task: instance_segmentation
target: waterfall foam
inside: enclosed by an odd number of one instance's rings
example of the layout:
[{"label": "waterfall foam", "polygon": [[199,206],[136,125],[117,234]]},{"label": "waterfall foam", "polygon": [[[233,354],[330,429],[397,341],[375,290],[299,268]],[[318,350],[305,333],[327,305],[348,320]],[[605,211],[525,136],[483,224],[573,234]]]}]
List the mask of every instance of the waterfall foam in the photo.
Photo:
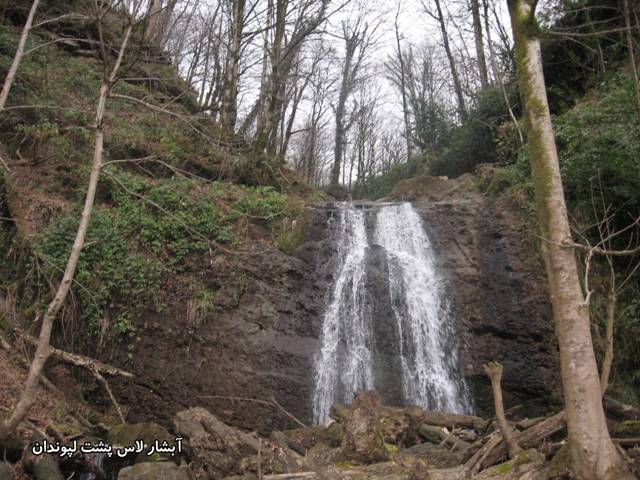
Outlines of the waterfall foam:
[{"label": "waterfall foam", "polygon": [[[383,248],[388,270],[387,283],[393,317],[385,320],[393,323],[398,343],[396,350],[400,357],[403,397],[406,404],[416,404],[429,409],[461,413],[470,411],[470,402],[464,380],[459,372],[453,325],[445,295],[444,282],[436,267],[434,251],[419,216],[409,203],[381,206],[375,217],[375,229],[370,242]],[[375,387],[374,355],[373,302],[366,287],[367,259],[370,247],[367,235],[365,212],[346,203],[339,208],[335,238],[338,248],[336,277],[324,316],[321,340],[321,349],[316,358],[313,409],[314,423],[328,422],[330,408],[336,402],[350,403],[357,391],[371,389]]]}]

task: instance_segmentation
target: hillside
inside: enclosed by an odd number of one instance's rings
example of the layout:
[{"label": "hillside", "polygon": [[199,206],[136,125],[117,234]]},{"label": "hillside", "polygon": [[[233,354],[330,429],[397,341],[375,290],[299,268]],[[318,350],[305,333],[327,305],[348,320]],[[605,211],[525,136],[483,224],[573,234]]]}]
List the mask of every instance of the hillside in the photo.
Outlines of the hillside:
[{"label": "hillside", "polygon": [[[0,0],[0,78],[11,79],[16,52],[24,51],[6,103],[0,111],[0,480],[106,480],[345,480],[561,480],[627,480],[640,473],[640,294],[640,93],[635,62],[637,7],[604,5],[608,0],[581,0],[580,7],[551,2],[522,34],[513,15],[515,38],[501,22],[513,12],[477,0],[441,7],[441,1],[421,2],[426,16],[437,25],[443,44],[413,43],[402,1],[397,3],[392,43],[389,11],[314,1],[73,0],[26,3]],[[540,46],[543,63],[521,58],[539,50],[522,47],[523,39]],[[612,29],[615,39],[594,35],[593,25]],[[540,67],[536,78],[523,78],[523,65]],[[609,462],[617,468],[592,475],[589,471]],[[473,38],[477,52],[470,54],[465,42]]]}]

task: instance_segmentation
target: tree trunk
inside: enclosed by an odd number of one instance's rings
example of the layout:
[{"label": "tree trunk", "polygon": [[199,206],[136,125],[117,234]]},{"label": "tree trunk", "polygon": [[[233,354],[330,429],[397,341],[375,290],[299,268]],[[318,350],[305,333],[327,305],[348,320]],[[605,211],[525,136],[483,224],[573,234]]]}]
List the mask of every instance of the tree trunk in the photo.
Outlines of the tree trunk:
[{"label": "tree trunk", "polygon": [[226,67],[226,75],[224,85],[222,116],[221,115],[222,124],[227,131],[232,132],[234,131],[237,118],[237,96],[239,76],[239,66],[242,35],[244,24],[245,0],[234,0],[231,30],[231,38]]},{"label": "tree trunk", "polygon": [[163,5],[162,4],[162,0],[150,0],[147,17],[145,33],[145,40],[157,45],[161,44],[161,26],[162,22],[161,18]]},{"label": "tree trunk", "polygon": [[599,376],[591,337],[589,314],[581,289],[574,250],[563,245],[572,241],[559,166],[559,162],[548,104],[542,66],[541,49],[535,16],[536,0],[508,0],[516,49],[517,73],[524,110],[532,167],[532,175],[536,197],[536,203],[542,237],[542,252],[546,267],[560,352],[560,361],[572,467],[576,477],[582,480],[619,480],[633,478],[626,469],[608,434],[603,408]]},{"label": "tree trunk", "polygon": [[[613,285],[608,296],[607,306],[606,310],[607,314],[606,322],[605,343],[605,354],[603,359],[600,379],[602,396],[604,396],[608,388],[614,353],[614,325],[617,306],[617,294]],[[613,271],[611,275],[616,275]]]},{"label": "tree trunk", "polygon": [[475,42],[479,75],[481,83],[482,90],[485,90],[489,85],[488,71],[484,49],[483,35],[480,11],[479,0],[471,0],[471,6],[473,21]]},{"label": "tree trunk", "polygon": [[407,155],[407,159],[410,159],[411,155],[411,131],[409,117],[409,111],[406,88],[406,68],[402,51],[399,31],[398,18],[400,10],[400,4],[396,16],[395,29],[395,33],[397,52],[400,69],[400,84],[405,132]]},{"label": "tree trunk", "polygon": [[485,372],[490,379],[493,393],[495,413],[504,441],[507,446],[510,458],[515,458],[521,449],[518,443],[514,438],[513,433],[506,419],[504,408],[501,386],[501,381],[503,369],[502,365],[496,362],[491,362],[483,366]]},{"label": "tree trunk", "polygon": [[41,325],[41,329],[34,357],[29,370],[22,395],[9,417],[4,423],[2,427],[11,433],[25,417],[36,400],[39,378],[46,362],[51,352],[50,340],[54,321],[68,294],[85,240],[93,208],[102,162],[104,139],[103,123],[107,98],[111,87],[115,80],[123,58],[125,50],[133,28],[133,19],[131,19],[124,34],[118,57],[109,77],[104,75],[99,91],[95,120],[94,150],[91,171],[83,209],[75,238],[62,279],[59,285],[54,298],[48,306]]},{"label": "tree trunk", "polygon": [[444,46],[450,67],[456,96],[458,105],[458,112],[461,120],[465,121],[467,112],[462,87],[454,57],[450,45],[444,16],[441,7],[440,0],[435,0],[435,4],[437,9],[438,19],[440,26]]},{"label": "tree trunk", "polygon": [[632,74],[635,86],[635,91],[638,110],[640,114],[640,81],[635,55],[631,25],[629,5],[629,0],[624,0],[624,12],[627,44],[628,52]]},{"label": "tree trunk", "polygon": [[32,26],[36,11],[41,0],[34,0],[30,10],[25,24],[22,31],[14,58],[7,74],[5,78],[2,90],[0,93],[0,113],[4,110],[9,93],[19,66],[24,54],[27,39]]}]

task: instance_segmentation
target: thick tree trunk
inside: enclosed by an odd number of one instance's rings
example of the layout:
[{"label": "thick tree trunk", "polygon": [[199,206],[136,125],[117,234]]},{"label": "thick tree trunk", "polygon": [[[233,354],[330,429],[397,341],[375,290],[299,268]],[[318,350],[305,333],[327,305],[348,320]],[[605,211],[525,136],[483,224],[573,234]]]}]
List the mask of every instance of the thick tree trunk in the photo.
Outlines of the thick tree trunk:
[{"label": "thick tree trunk", "polygon": [[13,60],[4,82],[2,90],[0,93],[0,113],[4,110],[9,93],[19,66],[24,54],[27,39],[32,26],[35,15],[40,2],[40,0],[34,0],[30,10],[25,24],[23,28],[16,52]]},{"label": "thick tree trunk", "polygon": [[474,32],[478,69],[482,89],[485,90],[489,85],[488,71],[484,47],[483,34],[480,10],[479,0],[471,0],[471,8],[473,20]]},{"label": "thick tree trunk", "polygon": [[455,93],[457,98],[458,108],[458,112],[461,120],[465,120],[467,114],[465,101],[461,82],[459,77],[455,59],[452,52],[449,41],[444,15],[442,11],[440,0],[435,0],[436,7],[444,46],[448,60],[453,81]]},{"label": "thick tree trunk", "polygon": [[560,352],[560,361],[572,466],[576,477],[582,480],[619,480],[632,478],[626,469],[608,434],[602,402],[600,383],[590,330],[589,312],[582,293],[573,249],[564,246],[572,241],[559,167],[558,157],[549,110],[543,73],[540,42],[538,38],[535,11],[537,0],[508,0],[516,48],[517,73],[524,109],[538,214],[542,237],[542,251],[546,267]]},{"label": "thick tree trunk", "polygon": [[244,24],[245,0],[233,0],[233,9],[230,46],[227,58],[226,73],[224,87],[222,113],[221,118],[223,126],[230,132],[234,131],[237,118],[237,96],[239,76],[239,66],[242,35]]},{"label": "thick tree trunk", "polygon": [[94,150],[88,188],[76,235],[63,276],[55,295],[48,307],[42,321],[40,333],[34,357],[29,370],[22,395],[9,417],[3,424],[3,428],[10,432],[14,431],[36,401],[38,386],[40,375],[51,352],[50,339],[55,319],[67,296],[71,286],[85,240],[93,208],[102,162],[104,139],[103,123],[107,99],[111,86],[115,80],[123,58],[134,24],[130,22],[124,34],[118,57],[109,77],[105,76],[102,81],[99,92],[95,118]]}]

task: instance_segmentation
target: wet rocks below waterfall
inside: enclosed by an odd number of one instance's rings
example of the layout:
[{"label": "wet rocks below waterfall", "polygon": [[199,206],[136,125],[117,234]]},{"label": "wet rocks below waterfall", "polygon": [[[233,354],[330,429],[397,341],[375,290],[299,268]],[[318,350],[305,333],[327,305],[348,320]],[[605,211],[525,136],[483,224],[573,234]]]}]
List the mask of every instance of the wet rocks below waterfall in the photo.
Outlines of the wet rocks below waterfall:
[{"label": "wet rocks below waterfall", "polygon": [[[0,480],[11,479],[10,470],[23,472],[18,478],[52,479],[75,478],[86,480],[220,480],[318,480],[322,479],[447,480],[467,479],[534,480],[567,478],[566,430],[562,413],[540,418],[519,418],[515,409],[507,412],[517,439],[524,451],[511,461],[494,420],[471,416],[426,411],[418,407],[404,408],[381,406],[376,392],[358,393],[352,405],[335,405],[331,410],[331,422],[327,425],[272,432],[266,437],[230,426],[204,408],[196,407],[181,411],[174,417],[173,434],[153,423],[122,425],[102,434],[101,438],[115,446],[132,442],[134,438],[144,439],[145,452],[127,457],[118,463],[102,458],[78,455],[62,460],[52,455],[25,455],[16,466],[0,462]],[[639,412],[609,403],[610,427],[613,436],[632,462],[631,468],[640,468]],[[147,446],[161,439],[174,439],[174,435],[182,439],[180,454],[148,454]],[[86,437],[96,443],[97,437]]]}]

